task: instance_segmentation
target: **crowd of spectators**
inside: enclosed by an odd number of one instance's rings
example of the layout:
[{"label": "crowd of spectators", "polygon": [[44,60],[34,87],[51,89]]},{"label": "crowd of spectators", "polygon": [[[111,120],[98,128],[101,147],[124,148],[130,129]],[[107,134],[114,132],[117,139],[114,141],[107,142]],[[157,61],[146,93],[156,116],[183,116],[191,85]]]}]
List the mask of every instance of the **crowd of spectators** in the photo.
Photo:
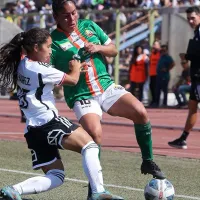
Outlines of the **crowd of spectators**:
[{"label": "crowd of spectators", "polygon": [[[123,8],[145,8],[164,7],[168,7],[172,6],[177,6],[200,5],[200,0],[75,0],[77,5],[78,9],[87,10],[94,9],[99,10]],[[5,15],[9,21],[13,21],[13,18],[9,15],[15,15],[24,14],[28,13],[37,12],[41,14],[47,14],[51,13],[51,8],[52,0],[40,0],[42,1],[34,0],[13,0],[13,2],[6,4],[4,8],[1,8],[1,15]],[[126,13],[121,13],[120,17],[122,25],[124,25],[137,18],[142,14],[139,12],[130,12]],[[90,15],[91,18],[101,24],[105,20],[109,21],[111,17],[113,21],[116,15],[112,15],[107,14],[107,15],[96,14],[94,15]],[[52,23],[52,19],[47,19],[48,23]],[[23,29],[23,21],[22,24],[18,23]],[[31,19],[34,20],[37,22],[37,19]],[[112,28],[109,30],[112,31]]]},{"label": "crowd of spectators", "polygon": [[[5,18],[11,22],[14,22],[24,30],[28,30],[31,28],[41,26],[39,27],[50,29],[55,23],[52,16],[52,12],[51,5],[53,0],[13,0],[13,2],[6,3],[5,7],[0,9],[0,16],[5,16]],[[120,9],[131,8],[145,8],[164,7],[164,6],[168,7],[174,5],[199,5],[200,0],[75,0],[78,9],[83,10],[89,11],[94,9],[99,11],[108,9],[110,10],[120,8]],[[91,13],[86,16],[94,21],[108,33],[114,32],[115,28],[115,23],[113,23],[116,18],[116,13],[109,13],[103,14],[100,12],[95,14],[90,12],[87,13]],[[139,11],[135,12],[130,12],[120,13],[120,17],[121,25],[123,26],[132,22],[138,18],[144,15],[146,13]],[[20,17],[14,18],[13,15],[23,15],[29,13],[37,13],[41,15],[36,16]],[[86,17],[85,13],[82,17]]]},{"label": "crowd of spectators", "polygon": [[[37,4],[32,0],[17,0],[12,2],[6,3],[5,7],[1,9],[2,12],[4,16],[8,21],[13,22],[18,25],[21,29],[26,31],[34,27],[39,27],[48,29],[54,25],[55,23],[53,19],[52,15],[47,15],[52,13],[51,5],[51,1],[47,0],[48,1],[44,2],[43,6],[37,6]],[[25,17],[24,15],[30,13],[38,13],[38,15],[33,15],[27,16]],[[45,19],[42,22],[41,18]]]},{"label": "crowd of spectators", "polygon": [[[13,0],[13,2],[6,4],[4,8],[1,8],[1,16],[4,15],[6,19],[10,21],[10,22],[14,22],[24,30],[27,30],[33,27],[38,26],[45,28],[53,25],[53,20],[52,16],[46,14],[51,14],[52,10],[51,8],[52,0],[47,0],[43,1],[43,4],[38,4],[37,1],[31,0]],[[77,8],[81,10],[85,10],[89,11],[94,9],[99,11],[107,9],[112,10],[110,9],[125,8],[135,8],[140,6],[145,7],[145,3],[140,0],[119,1],[115,0],[76,0]],[[114,31],[115,27],[113,21],[115,21],[116,15],[111,13],[103,14],[100,13],[96,14],[92,14],[89,12],[88,18],[94,21],[105,30],[107,30],[107,33]],[[135,12],[133,13],[120,13],[121,24],[124,25],[136,19],[143,14],[140,12]],[[37,13],[41,15],[39,16],[21,17],[17,17],[17,20],[12,16],[17,15],[23,15],[28,13]],[[44,15],[45,24],[41,24],[41,20],[40,16],[45,14]],[[108,21],[110,23],[104,23]],[[85,17],[84,15],[80,17]]]}]

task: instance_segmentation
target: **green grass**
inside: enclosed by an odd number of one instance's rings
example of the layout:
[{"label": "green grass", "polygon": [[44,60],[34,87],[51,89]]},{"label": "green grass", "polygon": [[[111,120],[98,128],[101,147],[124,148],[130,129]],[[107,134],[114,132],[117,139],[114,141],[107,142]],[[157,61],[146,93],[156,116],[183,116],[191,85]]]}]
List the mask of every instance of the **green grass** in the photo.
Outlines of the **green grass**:
[{"label": "green grass", "polygon": [[[147,175],[145,176],[140,173],[141,158],[140,154],[134,153],[123,152],[103,150],[101,160],[106,188],[113,193],[122,196],[127,200],[144,200],[143,193],[143,189],[152,176]],[[177,196],[175,199],[190,199],[188,200],[196,199],[200,199],[200,160],[190,159],[181,159],[163,156],[155,156],[155,161],[165,173],[174,186]],[[68,151],[61,151],[61,154],[66,172],[66,178],[73,179],[76,180],[65,180],[65,183],[60,187],[50,191],[41,194],[25,196],[24,199],[46,200],[86,200],[87,192],[87,179],[83,172],[81,162],[81,157],[79,154]],[[32,172],[42,174],[42,171],[33,171],[31,167],[31,156],[26,144],[22,142],[0,141],[0,187],[7,185],[14,184],[20,181],[22,181],[33,176]],[[142,191],[138,191],[135,189],[142,189]],[[24,174],[25,171],[31,174]],[[8,171],[10,170],[16,170],[14,171]],[[112,187],[108,185],[113,185]]]}]

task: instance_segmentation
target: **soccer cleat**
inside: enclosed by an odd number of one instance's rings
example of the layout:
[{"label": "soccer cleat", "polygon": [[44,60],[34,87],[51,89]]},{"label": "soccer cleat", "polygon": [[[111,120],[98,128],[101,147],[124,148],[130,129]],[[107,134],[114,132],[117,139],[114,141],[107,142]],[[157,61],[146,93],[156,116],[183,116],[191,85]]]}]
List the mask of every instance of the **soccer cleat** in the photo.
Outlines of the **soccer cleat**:
[{"label": "soccer cleat", "polygon": [[153,178],[160,179],[164,179],[166,178],[164,174],[156,164],[153,160],[143,160],[143,162],[141,166],[141,173],[144,174],[149,174],[153,175]]},{"label": "soccer cleat", "polygon": [[182,149],[187,149],[187,145],[186,141],[179,138],[173,141],[169,142],[168,141],[168,145],[175,148]]},{"label": "soccer cleat", "polygon": [[101,193],[93,193],[92,196],[87,200],[123,200],[125,199],[119,196],[114,195],[107,191],[105,191]]},{"label": "soccer cleat", "polygon": [[0,196],[4,198],[2,199],[9,200],[22,200],[22,199],[19,193],[11,186],[7,186],[5,187],[0,190]]}]

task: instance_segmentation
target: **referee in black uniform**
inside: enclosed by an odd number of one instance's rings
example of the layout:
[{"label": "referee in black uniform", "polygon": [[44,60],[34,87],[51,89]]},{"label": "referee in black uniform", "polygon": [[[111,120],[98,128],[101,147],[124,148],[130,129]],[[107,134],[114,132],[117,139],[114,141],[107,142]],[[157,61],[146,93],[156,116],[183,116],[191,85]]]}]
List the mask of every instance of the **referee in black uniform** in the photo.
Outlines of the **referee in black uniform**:
[{"label": "referee in black uniform", "polygon": [[186,141],[189,134],[195,124],[197,120],[197,116],[198,104],[200,101],[200,48],[200,10],[198,7],[194,6],[195,7],[190,7],[186,10],[187,18],[188,22],[190,25],[194,30],[194,37],[189,46],[188,45],[188,50],[186,54],[181,54],[182,59],[185,59],[191,61],[190,71],[191,81],[191,88],[189,101],[188,106],[189,109],[187,118],[184,129],[180,137],[177,139],[168,143],[170,146],[181,149],[187,149],[187,145]]}]

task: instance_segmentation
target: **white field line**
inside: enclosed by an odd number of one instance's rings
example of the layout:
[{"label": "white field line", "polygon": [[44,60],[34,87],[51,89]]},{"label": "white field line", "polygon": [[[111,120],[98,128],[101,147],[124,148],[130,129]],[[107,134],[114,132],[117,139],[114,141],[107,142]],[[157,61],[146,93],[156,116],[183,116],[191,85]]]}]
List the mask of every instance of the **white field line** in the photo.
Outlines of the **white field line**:
[{"label": "white field line", "polygon": [[[41,176],[42,174],[28,172],[16,170],[12,170],[8,169],[0,168],[0,171],[14,173],[19,174],[23,174],[28,175],[39,176],[37,175]],[[125,186],[121,186],[110,184],[104,184],[105,186],[110,187],[123,189],[128,190],[135,191],[144,192],[144,189],[142,189],[131,187]],[[200,197],[189,196],[181,195],[176,195],[176,198],[188,199],[193,200],[200,200]],[[88,183],[88,181],[81,180],[77,179],[65,178],[65,180],[75,182],[84,183]]]}]

